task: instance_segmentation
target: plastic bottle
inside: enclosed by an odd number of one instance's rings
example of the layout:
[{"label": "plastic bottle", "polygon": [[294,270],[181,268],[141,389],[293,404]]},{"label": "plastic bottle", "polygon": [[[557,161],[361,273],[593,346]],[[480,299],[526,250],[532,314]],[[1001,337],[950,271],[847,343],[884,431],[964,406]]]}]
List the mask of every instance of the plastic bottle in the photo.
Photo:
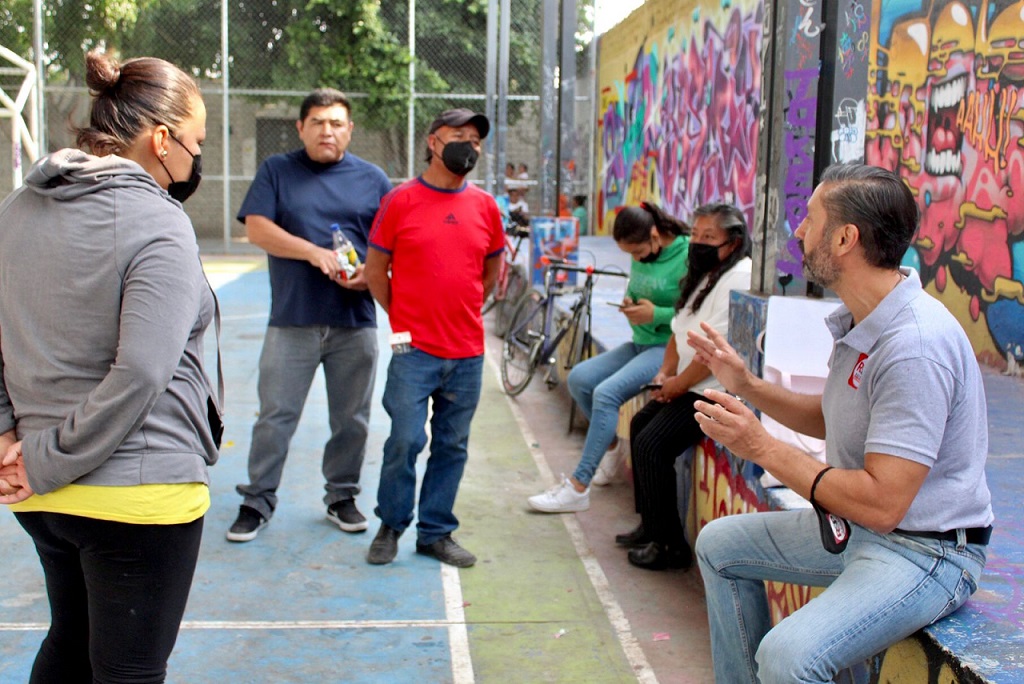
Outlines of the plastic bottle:
[{"label": "plastic bottle", "polygon": [[354,275],[360,263],[358,255],[351,241],[345,236],[338,223],[331,224],[333,246],[341,273],[342,278],[346,280]]}]

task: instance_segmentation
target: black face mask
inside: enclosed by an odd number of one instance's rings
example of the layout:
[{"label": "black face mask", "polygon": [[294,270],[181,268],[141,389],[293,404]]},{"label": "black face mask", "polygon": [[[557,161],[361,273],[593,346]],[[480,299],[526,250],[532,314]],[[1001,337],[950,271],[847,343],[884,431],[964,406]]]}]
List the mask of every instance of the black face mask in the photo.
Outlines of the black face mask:
[{"label": "black face mask", "polygon": [[479,156],[478,152],[474,148],[473,142],[468,141],[458,141],[446,143],[442,152],[441,158],[444,165],[450,172],[458,176],[464,176],[471,172],[475,166]]},{"label": "black face mask", "polygon": [[721,262],[718,256],[718,249],[725,244],[724,242],[718,245],[697,244],[693,243],[689,244],[688,262],[689,272],[703,273],[711,271],[718,267]]},{"label": "black face mask", "polygon": [[174,199],[183,203],[194,193],[200,184],[202,173],[202,153],[193,155],[183,143],[172,134],[168,133],[170,137],[182,147],[192,158],[192,165],[190,177],[187,181],[175,181],[162,160],[159,160],[168,176],[172,181],[167,189],[168,194]]},{"label": "black face mask", "polygon": [[648,264],[653,263],[660,257],[661,250],[655,251],[652,249],[647,255],[637,260],[640,263]]}]

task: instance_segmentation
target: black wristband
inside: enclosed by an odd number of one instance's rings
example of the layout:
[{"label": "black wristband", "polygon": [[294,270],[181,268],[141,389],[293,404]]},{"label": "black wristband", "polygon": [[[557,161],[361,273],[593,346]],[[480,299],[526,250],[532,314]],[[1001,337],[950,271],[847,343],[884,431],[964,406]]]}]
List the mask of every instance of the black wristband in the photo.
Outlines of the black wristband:
[{"label": "black wristband", "polygon": [[833,469],[833,466],[825,466],[816,476],[811,487],[809,500],[812,505],[816,505],[815,496],[816,489],[823,476],[829,471]]}]

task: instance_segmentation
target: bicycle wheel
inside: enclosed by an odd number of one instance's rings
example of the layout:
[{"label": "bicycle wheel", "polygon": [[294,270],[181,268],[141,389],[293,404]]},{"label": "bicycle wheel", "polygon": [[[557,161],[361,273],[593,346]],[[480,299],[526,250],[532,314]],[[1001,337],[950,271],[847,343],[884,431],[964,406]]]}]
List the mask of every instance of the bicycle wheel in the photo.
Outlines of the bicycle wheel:
[{"label": "bicycle wheel", "polygon": [[504,297],[498,301],[495,316],[495,334],[499,337],[504,337],[512,323],[512,313],[527,288],[527,282],[523,266],[516,264],[509,269]]},{"label": "bicycle wheel", "polygon": [[511,317],[511,324],[503,342],[503,350],[501,362],[501,375],[504,388],[508,396],[517,396],[527,387],[538,365],[540,350],[544,340],[543,330],[545,309],[543,295],[536,291],[531,291],[521,297]]}]

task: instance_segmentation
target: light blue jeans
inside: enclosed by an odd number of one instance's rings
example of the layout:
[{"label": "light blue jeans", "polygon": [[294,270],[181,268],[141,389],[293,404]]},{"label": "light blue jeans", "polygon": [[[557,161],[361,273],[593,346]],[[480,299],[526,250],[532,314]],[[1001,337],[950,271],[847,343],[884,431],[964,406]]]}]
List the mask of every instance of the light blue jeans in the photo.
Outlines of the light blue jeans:
[{"label": "light blue jeans", "polygon": [[568,388],[571,395],[589,421],[589,425],[580,461],[573,475],[575,479],[585,486],[589,484],[604,454],[615,436],[619,407],[627,400],[640,393],[642,386],[650,382],[661,367],[664,357],[665,345],[640,345],[630,342],[582,362],[573,367],[567,379]]},{"label": "light blue jeans", "polygon": [[294,327],[271,326],[267,328],[259,363],[258,393],[261,413],[253,428],[248,464],[249,483],[235,488],[243,497],[243,504],[256,509],[267,519],[271,518],[278,501],[277,495],[291,439],[295,432],[316,371],[321,364],[324,368],[331,435],[324,447],[322,465],[326,493],[322,501],[328,506],[338,501],[355,497],[360,492],[359,479],[365,453],[377,358],[377,330],[373,328],[347,328],[322,326]]},{"label": "light blue jeans", "polygon": [[[986,547],[895,534],[881,535],[854,524],[847,551],[837,556],[826,552],[821,544],[816,517],[812,509],[728,516],[711,521],[699,534],[695,548],[706,590],[716,682],[723,684],[828,683],[839,671],[855,666],[898,641],[958,609],[976,589],[986,561]],[[820,595],[772,628],[764,580],[828,588]]]},{"label": "light blue jeans", "polygon": [[382,404],[392,420],[390,436],[385,442],[376,513],[383,523],[402,533],[412,522],[416,492],[416,463],[419,454],[427,444],[426,424],[429,404],[432,409],[431,418],[430,453],[420,487],[418,508],[417,539],[419,544],[428,545],[448,535],[459,526],[453,508],[468,456],[468,443],[471,422],[480,398],[483,363],[483,356],[455,359],[440,358],[414,348],[408,353],[392,355]]}]

